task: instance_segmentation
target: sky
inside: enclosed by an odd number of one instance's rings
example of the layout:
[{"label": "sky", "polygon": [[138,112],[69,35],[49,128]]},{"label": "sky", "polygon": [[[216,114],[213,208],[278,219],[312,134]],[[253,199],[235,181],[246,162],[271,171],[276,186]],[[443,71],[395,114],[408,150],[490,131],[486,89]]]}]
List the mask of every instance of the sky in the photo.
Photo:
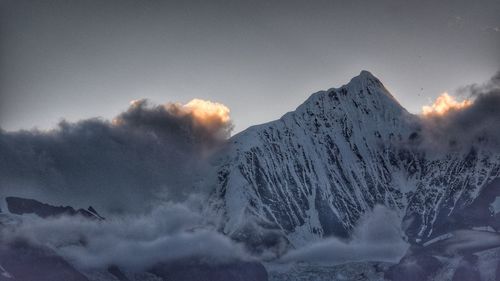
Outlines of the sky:
[{"label": "sky", "polygon": [[446,90],[451,94],[462,86],[486,81],[500,69],[500,0],[460,1],[401,1],[391,0],[369,1],[216,1],[47,0],[43,1],[0,0],[0,128],[9,131],[34,128],[47,129],[53,127],[62,119],[73,121],[97,116],[110,119],[128,107],[130,101],[145,98],[156,104],[171,102],[186,103],[195,98],[219,102],[229,107],[236,133],[252,125],[273,120],[294,109],[314,92],[343,85],[365,68],[381,80],[404,107],[415,114]]}]

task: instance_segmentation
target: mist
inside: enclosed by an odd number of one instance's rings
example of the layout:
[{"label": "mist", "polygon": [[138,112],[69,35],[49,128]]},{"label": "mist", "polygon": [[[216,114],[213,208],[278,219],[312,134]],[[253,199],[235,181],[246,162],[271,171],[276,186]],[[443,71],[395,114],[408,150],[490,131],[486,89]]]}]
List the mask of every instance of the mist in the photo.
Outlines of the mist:
[{"label": "mist", "polygon": [[359,221],[353,232],[352,237],[348,240],[332,237],[317,241],[300,248],[290,251],[281,258],[281,262],[306,262],[322,264],[342,264],[352,262],[372,261],[389,262],[398,262],[404,255],[409,245],[404,239],[404,233],[401,228],[401,220],[394,211],[380,205],[376,205],[372,211],[365,214]]},{"label": "mist", "polygon": [[[242,260],[252,261],[267,260],[268,256],[248,252],[244,245],[217,231],[217,219],[208,217],[202,211],[203,197],[192,196],[183,203],[167,202],[155,208],[149,213],[138,215],[129,214],[112,217],[102,221],[89,219],[82,217],[62,216],[43,219],[36,216],[24,216],[15,223],[8,224],[0,232],[0,237],[7,243],[22,240],[39,247],[48,247],[79,268],[86,269],[104,269],[113,264],[129,271],[139,272],[150,268],[160,263],[178,260],[196,258],[214,264]],[[285,254],[276,261],[282,264],[292,264],[296,262],[306,262],[314,264],[326,264],[330,265],[366,261],[398,262],[405,253],[409,245],[405,242],[401,228],[401,221],[395,212],[383,206],[379,205],[360,219],[350,239],[346,240],[334,237],[325,238],[296,249],[289,248]]]},{"label": "mist", "polygon": [[[180,259],[200,258],[210,263],[217,263],[249,258],[245,253],[242,246],[234,242],[229,238],[216,231],[214,225],[203,215],[192,201],[191,204],[183,203],[165,203],[146,214],[136,215],[124,215],[108,218],[104,221],[92,220],[82,217],[61,216],[44,219],[35,216],[31,217],[24,216],[19,222],[0,229],[0,238],[8,242],[13,242],[20,239],[38,247],[48,247],[66,259],[80,268],[89,269],[105,269],[109,266],[116,265],[131,271],[137,271],[146,270],[160,262],[167,262]],[[192,198],[188,201],[198,200]]]}]

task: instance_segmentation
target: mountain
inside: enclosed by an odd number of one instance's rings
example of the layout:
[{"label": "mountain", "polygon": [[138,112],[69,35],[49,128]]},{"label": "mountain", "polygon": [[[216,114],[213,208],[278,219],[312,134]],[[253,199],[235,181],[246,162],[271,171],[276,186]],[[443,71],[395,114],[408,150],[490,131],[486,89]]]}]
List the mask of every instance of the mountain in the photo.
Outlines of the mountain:
[{"label": "mountain", "polygon": [[[202,215],[209,222],[210,230],[221,236],[220,232],[241,243],[253,254],[252,259],[240,258],[218,261],[202,256],[191,256],[163,261],[154,260],[154,264],[139,272],[107,263],[96,269],[80,268],[78,264],[59,255],[57,245],[32,245],[26,240],[4,240],[0,231],[0,280],[114,280],[127,281],[150,280],[285,280],[331,280],[333,275],[340,280],[500,280],[500,154],[478,140],[459,148],[447,140],[437,149],[426,146],[426,128],[421,117],[411,114],[402,107],[377,78],[364,70],[346,85],[313,94],[294,111],[287,113],[278,120],[251,127],[230,138],[211,159],[212,166],[203,172],[204,178],[198,182],[203,190],[210,190]],[[401,224],[404,238],[409,244],[407,252],[399,262],[371,260],[322,265],[306,262],[282,266],[287,254],[327,238],[336,237],[337,241],[352,241],[364,215],[376,209],[380,204],[396,212],[398,221],[387,223]],[[107,226],[114,219],[105,220],[94,208],[78,209],[68,206],[52,206],[33,199],[7,196],[5,206],[0,212],[0,230],[4,227],[7,232],[24,222],[28,223],[36,214],[38,223],[42,225],[61,216],[84,220],[95,226]],[[160,228],[183,223],[176,220],[170,221],[160,212]],[[174,208],[172,212],[180,212],[181,220],[190,220],[184,212]],[[76,243],[86,249],[86,240],[79,238]],[[188,229],[182,236],[197,230],[197,225]],[[144,224],[145,232],[152,231]]]},{"label": "mountain", "polygon": [[[474,206],[475,199],[500,175],[500,155],[473,143],[468,150],[456,150],[428,151],[418,144],[423,135],[419,117],[408,113],[395,99],[377,78],[366,70],[343,86],[315,93],[294,111],[287,113],[278,120],[249,128],[233,137],[216,160],[218,178],[212,196],[211,207],[224,219],[220,229],[234,237],[251,236],[248,231],[258,225],[267,230],[282,234],[292,246],[300,246],[319,238],[331,236],[348,237],[360,216],[380,203],[397,211],[403,217],[406,234],[412,242],[422,243],[457,226],[450,222],[469,206]],[[258,241],[267,240],[260,237],[251,239]],[[487,211],[490,205],[481,205]],[[492,222],[490,217],[483,222]]]}]

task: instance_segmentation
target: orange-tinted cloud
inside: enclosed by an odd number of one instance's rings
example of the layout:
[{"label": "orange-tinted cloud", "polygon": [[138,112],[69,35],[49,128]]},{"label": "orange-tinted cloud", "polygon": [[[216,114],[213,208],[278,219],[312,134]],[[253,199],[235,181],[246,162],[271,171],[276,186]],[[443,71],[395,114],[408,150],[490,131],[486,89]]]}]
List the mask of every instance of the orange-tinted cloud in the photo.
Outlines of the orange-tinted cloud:
[{"label": "orange-tinted cloud", "polygon": [[168,103],[163,105],[150,104],[146,99],[131,101],[129,107],[114,118],[111,122],[97,118],[74,122],[63,121],[54,129],[46,132],[36,131],[7,132],[0,131],[0,197],[13,196],[36,198],[59,205],[66,204],[77,206],[81,204],[91,204],[105,213],[143,212],[155,206],[160,200],[185,200],[196,188],[196,192],[207,193],[210,186],[198,186],[199,175],[209,164],[210,156],[216,153],[230,135],[232,127],[228,108],[221,104],[207,101],[195,100],[185,104]]},{"label": "orange-tinted cloud", "polygon": [[473,102],[470,100],[466,99],[460,102],[459,102],[452,96],[451,96],[446,92],[444,92],[436,99],[432,105],[428,106],[422,106],[422,113],[424,116],[439,115],[443,115],[449,112],[449,111],[458,110],[469,107]]},{"label": "orange-tinted cloud", "polygon": [[166,105],[167,110],[175,112],[181,115],[191,115],[199,122],[204,125],[219,124],[228,124],[231,122],[230,115],[230,111],[228,107],[223,104],[206,100],[198,99],[193,99],[187,103],[183,105],[178,103]]},{"label": "orange-tinted cloud", "polygon": [[193,133],[193,136],[204,138],[206,140],[212,139],[217,140],[225,139],[229,137],[233,127],[229,108],[223,104],[206,100],[198,99],[193,99],[186,104],[176,103],[169,103],[162,105],[152,105],[145,99],[131,100],[129,109],[112,120],[112,124],[116,126],[133,125],[135,126],[155,128],[161,131],[166,130],[172,132],[172,125],[176,124]]}]

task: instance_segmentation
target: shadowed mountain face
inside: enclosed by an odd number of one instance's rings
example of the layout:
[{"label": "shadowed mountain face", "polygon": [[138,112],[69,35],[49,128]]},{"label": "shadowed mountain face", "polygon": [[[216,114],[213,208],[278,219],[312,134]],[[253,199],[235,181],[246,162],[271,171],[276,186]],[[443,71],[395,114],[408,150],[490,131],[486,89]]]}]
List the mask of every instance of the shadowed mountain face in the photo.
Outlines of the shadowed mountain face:
[{"label": "shadowed mountain face", "polygon": [[295,247],[315,239],[332,235],[348,237],[360,216],[377,204],[382,204],[398,211],[405,219],[406,233],[412,241],[426,240],[437,234],[436,230],[445,231],[445,225],[474,202],[482,189],[500,175],[500,155],[475,144],[463,150],[428,151],[418,144],[423,134],[419,117],[410,114],[399,105],[378,79],[364,70],[359,76],[352,79],[347,85],[314,94],[294,111],[286,114],[279,120],[252,127],[231,138],[224,154],[219,158],[218,181],[212,197],[212,207],[225,218],[224,232],[237,236],[249,221],[280,231]]}]

